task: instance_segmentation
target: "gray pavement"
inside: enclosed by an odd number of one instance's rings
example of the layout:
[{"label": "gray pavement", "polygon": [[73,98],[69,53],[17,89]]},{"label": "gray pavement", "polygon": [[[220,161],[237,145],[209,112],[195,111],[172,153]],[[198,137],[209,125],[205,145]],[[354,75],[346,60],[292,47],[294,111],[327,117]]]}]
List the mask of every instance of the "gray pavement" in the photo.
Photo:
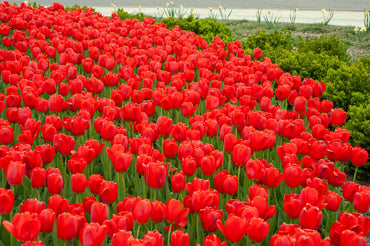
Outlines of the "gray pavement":
[{"label": "gray pavement", "polygon": [[[291,22],[290,17],[293,13],[293,9],[298,8],[295,23],[322,23],[324,20],[324,16],[321,10],[326,9],[326,17],[330,9],[334,11],[334,15],[329,24],[334,25],[360,27],[364,26],[364,9],[370,9],[370,0],[331,0],[325,1],[313,0],[309,1],[305,0],[282,0],[268,1],[234,0],[228,1],[214,0],[183,0],[181,1],[173,1],[176,8],[181,4],[186,15],[190,14],[190,6],[193,6],[194,13],[201,18],[205,18],[211,15],[218,15],[218,19],[220,17],[218,8],[221,4],[222,8],[233,9],[229,19],[256,21],[256,9],[261,9],[261,20],[270,19],[275,19],[280,22]],[[91,6],[104,15],[111,15],[114,10],[111,4],[112,3],[119,8],[123,8],[127,12],[131,13],[139,11],[152,16],[162,16],[160,9],[166,8],[167,0],[140,0],[136,1],[128,0],[121,1],[117,0],[100,1],[98,0],[74,0],[73,3]],[[37,3],[47,6],[52,4],[53,1],[43,0],[38,0]],[[73,5],[70,0],[60,0],[59,3],[66,5]],[[213,7],[212,14],[208,7]],[[34,1],[29,0],[29,4]],[[23,2],[18,0],[17,3]]]}]

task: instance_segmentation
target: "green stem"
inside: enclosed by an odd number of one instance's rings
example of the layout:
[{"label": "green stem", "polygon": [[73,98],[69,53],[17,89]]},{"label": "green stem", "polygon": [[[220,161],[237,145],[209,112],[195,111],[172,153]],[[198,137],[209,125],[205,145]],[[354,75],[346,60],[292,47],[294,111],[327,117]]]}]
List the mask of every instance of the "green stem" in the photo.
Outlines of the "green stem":
[{"label": "green stem", "polygon": [[144,174],[142,177],[142,184],[143,196],[144,200],[146,197],[146,184]]},{"label": "green stem", "polygon": [[355,173],[354,172],[353,182],[357,181],[356,180],[356,178],[358,170],[358,166],[356,166]]},{"label": "green stem", "polygon": [[228,158],[229,156],[228,160],[229,158],[228,167],[228,171],[230,174],[231,170],[231,161],[232,163],[231,157],[231,153],[228,153]]},{"label": "green stem", "polygon": [[39,201],[40,201],[40,190],[39,189],[35,189],[36,196]]},{"label": "green stem", "polygon": [[172,224],[170,224],[170,227],[168,233],[167,245],[170,246],[170,240],[172,228]]},{"label": "green stem", "polygon": [[199,226],[200,228],[199,223],[199,219],[200,221],[199,216],[196,216],[196,220],[197,234],[197,241],[200,242],[201,241],[200,238],[200,229]]},{"label": "green stem", "polygon": [[126,198],[127,195],[126,190],[126,185],[125,180],[124,173],[120,173],[119,176],[123,176],[121,178],[123,193],[123,197],[122,201],[125,197]]},{"label": "green stem", "polygon": [[136,237],[137,240],[139,238],[139,234],[141,225],[139,224],[137,228]]}]

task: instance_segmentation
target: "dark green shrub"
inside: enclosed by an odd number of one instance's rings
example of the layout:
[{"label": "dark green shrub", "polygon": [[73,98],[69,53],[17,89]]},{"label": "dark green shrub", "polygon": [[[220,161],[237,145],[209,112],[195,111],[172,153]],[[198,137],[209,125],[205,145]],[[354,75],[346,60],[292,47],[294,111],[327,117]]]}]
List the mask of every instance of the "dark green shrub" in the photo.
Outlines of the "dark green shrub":
[{"label": "dark green shrub", "polygon": [[280,32],[276,30],[270,33],[268,33],[264,30],[249,36],[248,37],[243,48],[248,48],[252,49],[256,48],[260,48],[263,50],[270,48],[277,48],[279,47],[288,50],[292,50],[294,45],[293,42],[291,35],[291,32]]},{"label": "dark green shrub", "polygon": [[263,51],[263,56],[271,58],[272,62],[277,64],[284,72],[288,72],[295,76],[299,76],[303,78],[311,78],[319,81],[323,81],[327,75],[327,71],[330,69],[338,69],[344,62],[340,61],[337,57],[333,57],[325,54],[316,54],[312,52],[306,53],[301,53],[297,51],[285,49],[281,47],[275,48],[270,47],[266,47]]},{"label": "dark green shrub", "polygon": [[143,19],[147,17],[143,13],[139,13],[131,14],[127,12],[120,8],[117,11],[117,13],[120,19],[124,20],[127,19],[135,19],[135,18],[141,21],[143,21]]},{"label": "dark green shrub", "polygon": [[334,105],[347,111],[350,105],[358,105],[363,102],[364,97],[370,95],[370,63],[366,61],[370,58],[368,58],[361,61],[357,61],[350,65],[344,64],[343,63],[339,69],[330,69],[327,74],[326,78],[324,78],[324,83],[325,81],[327,87],[325,92],[324,97],[332,101],[333,101]]},{"label": "dark green shrub", "polygon": [[[344,128],[348,129],[351,133],[350,143],[354,146],[360,146],[370,152],[370,137],[369,139],[370,133],[370,101],[365,99],[364,103],[357,106],[349,106],[349,110],[346,117],[350,119],[345,123]],[[370,161],[365,166],[359,169],[359,175],[364,178],[370,178]],[[351,164],[349,167],[350,170],[354,171],[355,167]]]},{"label": "dark green shrub", "polygon": [[337,37],[333,35],[328,36],[326,35],[322,35],[319,37],[314,37],[316,38],[312,39],[309,37],[304,38],[300,36],[297,44],[298,48],[298,51],[304,53],[313,52],[317,54],[321,54],[324,53],[331,56],[337,56],[340,60],[347,61],[349,60],[349,56],[347,52],[348,47]]},{"label": "dark green shrub", "polygon": [[[86,11],[89,7],[85,5],[83,6],[77,5],[79,4],[75,4],[72,6],[65,6],[65,10],[69,10],[72,11],[79,8],[82,10]],[[94,13],[96,13],[95,9],[93,9]]]},{"label": "dark green shrub", "polygon": [[223,23],[209,18],[203,19],[196,18],[192,15],[187,16],[189,17],[183,19],[179,19],[172,17],[164,18],[159,21],[165,23],[168,29],[172,29],[176,25],[180,26],[181,29],[193,32],[201,37],[208,42],[212,42],[215,36],[219,36],[225,43],[235,41],[232,30]]}]

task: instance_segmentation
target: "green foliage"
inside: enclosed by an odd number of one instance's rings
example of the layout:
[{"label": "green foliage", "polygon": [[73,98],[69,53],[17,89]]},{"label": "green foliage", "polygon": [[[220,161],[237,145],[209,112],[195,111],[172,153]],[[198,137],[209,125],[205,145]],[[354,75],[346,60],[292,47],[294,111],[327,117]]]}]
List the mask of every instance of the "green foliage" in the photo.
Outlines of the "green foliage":
[{"label": "green foliage", "polygon": [[280,32],[276,30],[272,32],[268,33],[264,30],[252,35],[248,36],[248,38],[243,48],[249,48],[253,49],[256,48],[260,48],[264,50],[268,48],[277,48],[279,47],[288,50],[292,50],[293,48],[293,41],[291,36],[291,32]]},{"label": "green foliage", "polygon": [[321,35],[320,37],[316,37],[313,39],[311,39],[307,36],[305,39],[300,36],[299,35],[299,40],[297,44],[299,52],[307,53],[309,52],[313,52],[319,54],[325,53],[326,54],[332,56],[337,56],[340,60],[347,61],[349,60],[349,56],[347,52],[348,47],[337,37],[333,35],[328,36],[326,35]]},{"label": "green foliage", "polygon": [[344,64],[343,63],[339,69],[330,69],[327,74],[326,78],[324,80],[327,86],[326,91],[324,97],[332,101],[333,101],[334,105],[347,111],[349,109],[349,105],[358,105],[363,102],[366,97],[370,94],[370,66],[369,58],[362,60],[366,62],[357,61],[350,65]]},{"label": "green foliage", "polygon": [[[362,58],[350,65],[343,63],[339,69],[330,69],[324,81],[327,85],[324,97],[332,101],[335,107],[344,109],[347,113],[347,121],[343,127],[347,129],[351,132],[351,137],[350,141],[353,146],[360,146],[366,149],[370,152],[370,102],[369,98],[370,94],[370,55],[366,58]],[[362,176],[370,177],[370,163],[367,163],[364,167],[359,170]],[[353,169],[352,165],[349,169]]]},{"label": "green foliage", "polygon": [[[370,133],[370,101],[368,100],[357,106],[349,106],[348,116],[349,120],[345,123],[344,127],[351,132],[351,137],[350,141],[353,146],[360,146],[364,148],[370,153],[370,137],[369,139]],[[370,163],[368,162],[364,167],[359,169],[359,174],[364,177],[369,178],[370,176]],[[350,169],[354,170],[354,166],[350,166]]]},{"label": "green foliage", "polygon": [[118,8],[117,13],[120,19],[124,20],[127,19],[135,19],[135,18],[141,21],[143,21],[143,19],[147,17],[148,16],[146,16],[142,13],[133,13],[131,14],[127,12],[120,8]]},{"label": "green foliage", "polygon": [[[75,4],[72,6],[65,6],[65,10],[69,10],[72,11],[79,8],[82,10],[86,11],[89,7],[85,5],[83,6],[77,5],[79,4]],[[94,13],[96,13],[95,9],[93,9]]]},{"label": "green foliage", "polygon": [[192,15],[190,15],[184,19],[177,19],[172,17],[161,19],[161,23],[162,22],[166,24],[167,28],[172,29],[176,25],[180,26],[181,29],[193,32],[201,37],[208,42],[212,42],[215,36],[219,36],[225,43],[235,41],[232,30],[223,23],[209,18],[203,19],[196,18]]}]

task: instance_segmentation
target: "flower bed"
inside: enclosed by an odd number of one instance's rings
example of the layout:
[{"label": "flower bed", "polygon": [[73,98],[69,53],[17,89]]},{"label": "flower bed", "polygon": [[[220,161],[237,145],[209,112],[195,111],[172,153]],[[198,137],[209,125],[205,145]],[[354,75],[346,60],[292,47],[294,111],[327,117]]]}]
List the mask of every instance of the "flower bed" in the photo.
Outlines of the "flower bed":
[{"label": "flower bed", "polygon": [[67,11],[58,3],[50,7],[32,8],[23,4],[19,7],[0,2],[0,33],[2,40],[0,48],[0,68],[3,92],[0,96],[0,157],[1,177],[0,186],[1,244],[16,245],[16,240],[24,245],[109,245],[224,245],[228,243],[274,245],[367,245],[364,237],[370,230],[370,220],[362,215],[370,208],[370,192],[369,187],[346,181],[342,163],[350,161],[358,167],[364,165],[368,158],[367,150],[349,145],[350,131],[340,128],[346,120],[346,111],[333,108],[333,102],[321,99],[326,84],[285,73],[267,57],[261,60],[262,50],[256,48],[252,56],[245,54],[240,41],[225,43],[216,36],[211,44],[193,33],[181,30],[177,25],[171,31],[150,17],[141,21],[128,19],[122,21],[116,13],[110,18],[102,16],[91,9]]}]

